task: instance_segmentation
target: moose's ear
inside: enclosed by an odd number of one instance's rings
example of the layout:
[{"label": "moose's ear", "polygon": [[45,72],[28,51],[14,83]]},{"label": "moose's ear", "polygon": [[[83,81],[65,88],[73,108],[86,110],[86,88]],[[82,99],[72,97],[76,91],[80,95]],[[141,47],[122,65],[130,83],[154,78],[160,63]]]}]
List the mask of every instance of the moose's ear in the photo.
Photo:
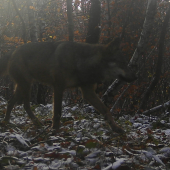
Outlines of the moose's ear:
[{"label": "moose's ear", "polygon": [[121,38],[118,37],[116,38],[106,45],[107,49],[111,51],[119,50],[120,48]]}]

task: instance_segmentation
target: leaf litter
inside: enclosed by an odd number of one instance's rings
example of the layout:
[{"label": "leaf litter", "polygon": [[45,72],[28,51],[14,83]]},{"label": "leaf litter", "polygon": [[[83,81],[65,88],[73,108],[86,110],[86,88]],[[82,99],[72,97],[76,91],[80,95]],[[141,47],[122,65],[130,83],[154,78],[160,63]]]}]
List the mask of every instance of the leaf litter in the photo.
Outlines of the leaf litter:
[{"label": "leaf litter", "polygon": [[[77,105],[63,107],[60,130],[55,136],[53,133],[51,128],[52,106],[51,104],[34,106],[34,111],[37,117],[43,122],[44,126],[40,128],[35,127],[29,119],[22,106],[16,106],[11,115],[10,124],[1,126],[0,129],[0,169],[9,170],[21,169],[22,170],[105,170],[166,170],[170,169],[170,123],[168,120],[167,113],[163,113],[162,119],[156,116],[134,115],[136,116],[126,115],[120,117],[117,121],[126,131],[126,135],[120,135],[111,131],[108,124],[101,115],[97,114],[91,106],[82,108]],[[3,120],[4,115],[6,108],[6,103],[4,99],[0,104],[0,119]]]}]

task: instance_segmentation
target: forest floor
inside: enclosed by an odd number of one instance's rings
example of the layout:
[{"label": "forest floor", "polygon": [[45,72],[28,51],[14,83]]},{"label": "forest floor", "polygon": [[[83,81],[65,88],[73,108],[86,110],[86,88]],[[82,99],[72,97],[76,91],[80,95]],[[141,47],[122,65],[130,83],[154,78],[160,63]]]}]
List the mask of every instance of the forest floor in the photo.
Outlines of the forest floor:
[{"label": "forest floor", "polygon": [[[155,116],[151,116],[137,115],[133,116],[129,115],[122,115],[117,121],[120,126],[126,131],[126,135],[120,135],[112,132],[109,126],[102,116],[96,113],[93,113],[91,107],[88,107],[88,114],[86,109],[81,108],[76,105],[63,107],[60,131],[55,135],[53,135],[51,130],[52,104],[47,104],[49,105],[32,106],[32,109],[36,115],[44,124],[43,128],[38,128],[34,126],[23,109],[23,106],[16,106],[11,115],[10,124],[6,125],[0,127],[0,169],[11,170],[82,170],[163,170],[170,170],[170,124],[169,113],[162,113],[159,117]],[[1,98],[0,107],[0,120],[2,120],[5,114],[7,102]]]}]

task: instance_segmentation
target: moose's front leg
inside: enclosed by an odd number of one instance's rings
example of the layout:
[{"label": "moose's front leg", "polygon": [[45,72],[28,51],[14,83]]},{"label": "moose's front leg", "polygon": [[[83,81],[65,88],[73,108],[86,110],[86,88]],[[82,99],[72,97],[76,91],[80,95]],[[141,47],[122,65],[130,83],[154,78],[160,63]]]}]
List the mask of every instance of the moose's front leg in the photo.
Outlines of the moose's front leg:
[{"label": "moose's front leg", "polygon": [[113,131],[117,132],[118,133],[124,133],[124,130],[117,125],[112,117],[112,116],[108,108],[102,103],[98,97],[95,92],[95,85],[85,85],[87,86],[82,86],[81,88],[83,93],[83,97],[92,105],[102,114],[103,114],[104,118],[107,120]]},{"label": "moose's front leg", "polygon": [[62,100],[63,92],[63,88],[56,86],[58,87],[54,87],[54,92],[53,111],[52,128],[56,130],[59,130],[60,125],[60,121],[62,108]]}]

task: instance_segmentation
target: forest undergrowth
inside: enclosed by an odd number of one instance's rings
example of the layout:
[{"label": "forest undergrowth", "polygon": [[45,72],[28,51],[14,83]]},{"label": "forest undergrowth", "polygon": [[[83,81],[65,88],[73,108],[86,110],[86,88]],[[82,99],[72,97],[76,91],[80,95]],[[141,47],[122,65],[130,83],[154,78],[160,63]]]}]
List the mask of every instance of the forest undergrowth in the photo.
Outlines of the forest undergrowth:
[{"label": "forest undergrowth", "polygon": [[[9,170],[27,169],[28,170],[92,170],[166,170],[170,169],[170,127],[169,112],[163,113],[159,117],[155,116],[135,115],[127,115],[125,114],[117,119],[117,123],[127,132],[122,136],[111,131],[110,127],[100,114],[94,112],[94,109],[90,106],[83,105],[85,106],[72,105],[63,107],[60,131],[55,135],[53,134],[51,128],[52,108],[51,104],[37,106],[32,105],[32,109],[38,118],[43,122],[44,126],[40,128],[35,127],[25,112],[23,106],[16,106],[12,111],[10,124],[6,125],[0,127],[0,169]],[[3,119],[6,110],[7,102],[3,99],[0,105],[0,118]]]}]

